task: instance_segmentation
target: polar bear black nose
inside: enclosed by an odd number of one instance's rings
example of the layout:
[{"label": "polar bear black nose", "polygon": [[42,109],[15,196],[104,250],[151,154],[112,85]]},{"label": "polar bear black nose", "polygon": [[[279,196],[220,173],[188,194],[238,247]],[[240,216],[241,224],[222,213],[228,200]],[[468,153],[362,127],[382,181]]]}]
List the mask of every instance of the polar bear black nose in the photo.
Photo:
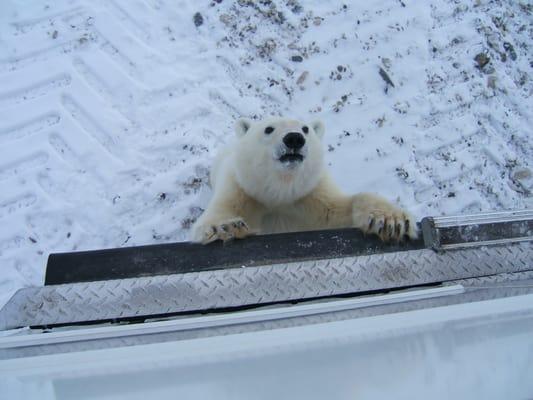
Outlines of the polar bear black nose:
[{"label": "polar bear black nose", "polygon": [[301,133],[297,132],[289,132],[288,134],[284,136],[283,141],[286,146],[290,149],[295,150],[297,150],[303,147],[305,143],[305,139],[303,135]]}]

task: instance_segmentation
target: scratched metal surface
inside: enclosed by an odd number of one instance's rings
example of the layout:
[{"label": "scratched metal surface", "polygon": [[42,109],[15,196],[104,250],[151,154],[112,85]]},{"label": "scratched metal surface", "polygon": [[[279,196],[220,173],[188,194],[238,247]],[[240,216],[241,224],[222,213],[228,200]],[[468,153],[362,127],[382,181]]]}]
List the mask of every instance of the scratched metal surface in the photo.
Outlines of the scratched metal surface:
[{"label": "scratched metal surface", "polygon": [[[451,285],[460,284],[465,287],[465,292],[460,294],[417,300],[413,300],[396,303],[361,307],[348,310],[285,318],[260,322],[231,324],[214,327],[195,328],[148,334],[142,334],[98,339],[25,346],[8,347],[0,349],[0,360],[35,356],[122,347],[210,337],[286,328],[382,315],[460,304],[524,295],[533,293],[533,271],[524,272],[499,274],[490,277],[465,279],[458,281],[449,281]],[[42,334],[37,330],[35,334]]]},{"label": "scratched metal surface", "polygon": [[527,242],[505,246],[495,246],[448,251],[440,254],[429,249],[334,259],[190,273],[163,276],[38,287],[19,290],[0,312],[0,330],[26,326],[49,325],[166,314],[289,301],[393,288],[492,276],[500,274],[533,271],[533,243]]}]

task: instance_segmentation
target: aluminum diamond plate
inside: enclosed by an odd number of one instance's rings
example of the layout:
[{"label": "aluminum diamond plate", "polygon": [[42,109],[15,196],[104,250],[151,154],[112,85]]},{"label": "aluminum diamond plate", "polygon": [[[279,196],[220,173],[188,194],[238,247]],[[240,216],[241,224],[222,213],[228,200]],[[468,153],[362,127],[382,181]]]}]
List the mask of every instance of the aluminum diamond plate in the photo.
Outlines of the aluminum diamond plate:
[{"label": "aluminum diamond plate", "polygon": [[17,292],[0,313],[0,330],[32,325],[49,325],[155,315],[212,309],[304,299],[383,289],[457,280],[533,270],[533,245],[529,242],[505,246],[495,246],[457,250],[438,253],[428,249],[354,257],[230,269],[151,277],[82,283],[23,289]]},{"label": "aluminum diamond plate", "polygon": [[448,296],[386,304],[306,316],[299,316],[274,320],[204,328],[197,328],[158,333],[123,336],[102,339],[34,345],[22,347],[12,347],[0,348],[0,360],[34,356],[112,348],[210,337],[269,330],[332,322],[342,320],[375,316],[451,305],[490,300],[533,293],[533,271],[522,273],[507,273],[483,279],[483,288],[477,288],[478,278],[461,280],[465,287],[465,293]]}]

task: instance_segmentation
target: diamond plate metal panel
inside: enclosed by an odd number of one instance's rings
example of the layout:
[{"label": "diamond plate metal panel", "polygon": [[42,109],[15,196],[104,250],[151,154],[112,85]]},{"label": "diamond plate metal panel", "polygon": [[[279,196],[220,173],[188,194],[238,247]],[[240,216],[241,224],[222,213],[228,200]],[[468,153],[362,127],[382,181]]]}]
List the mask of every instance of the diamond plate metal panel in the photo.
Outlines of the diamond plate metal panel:
[{"label": "diamond plate metal panel", "polygon": [[302,316],[242,324],[226,325],[216,327],[198,328],[151,334],[143,334],[102,339],[9,348],[0,348],[0,360],[24,357],[102,349],[193,339],[269,330],[332,322],[349,319],[360,318],[438,307],[524,295],[533,293],[533,271],[521,273],[508,273],[485,278],[481,281],[483,287],[472,286],[479,282],[477,278],[460,280],[466,287],[465,292],[457,295],[379,305],[306,316]]},{"label": "diamond plate metal panel", "polygon": [[162,276],[82,283],[23,289],[17,292],[0,313],[0,330],[32,325],[49,325],[88,321],[93,321],[212,309],[304,299],[383,289],[457,280],[533,270],[533,245],[529,242],[505,246],[496,246],[456,250],[438,253],[428,249],[354,257],[240,268]]}]

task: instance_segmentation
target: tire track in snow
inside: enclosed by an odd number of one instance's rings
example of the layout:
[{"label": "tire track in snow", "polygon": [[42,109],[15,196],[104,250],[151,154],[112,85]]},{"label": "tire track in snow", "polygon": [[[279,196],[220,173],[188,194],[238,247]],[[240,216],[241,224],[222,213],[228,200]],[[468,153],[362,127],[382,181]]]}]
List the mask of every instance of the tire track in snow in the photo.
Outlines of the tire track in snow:
[{"label": "tire track in snow", "polygon": [[[462,205],[466,206],[453,211],[458,212],[508,208],[524,208],[527,199],[512,188],[508,161],[517,160],[520,165],[531,160],[518,135],[514,135],[513,131],[527,120],[527,116],[514,104],[516,92],[506,86],[496,72],[502,70],[501,63],[506,74],[515,78],[517,66],[509,57],[502,57],[504,40],[512,41],[517,33],[511,28],[513,24],[512,18],[520,14],[517,9],[513,15],[510,9],[519,7],[509,2],[495,2],[503,6],[503,10],[494,9],[496,14],[509,11],[506,28],[502,31],[497,30],[498,19],[488,15],[483,4],[472,7],[447,1],[432,6],[433,27],[429,34],[428,53],[431,61],[427,70],[428,101],[431,105],[431,112],[422,118],[420,125],[430,129],[437,128],[435,134],[424,133],[424,149],[416,149],[414,155],[415,165],[420,175],[432,182],[415,190],[415,199],[425,203],[429,212],[437,213]],[[483,54],[491,60],[488,65],[480,68],[475,59],[479,54]],[[469,197],[479,199],[466,205],[462,199]],[[455,27],[454,33],[448,31],[451,26]],[[442,127],[450,127],[448,132]]]},{"label": "tire track in snow", "polygon": [[44,165],[49,160],[49,155],[44,152],[40,151],[24,157],[16,161],[2,165],[0,165],[0,181],[2,181],[13,177],[20,176],[26,172],[40,167]]},{"label": "tire track in snow", "polygon": [[69,74],[62,74],[47,79],[41,80],[26,87],[14,90],[8,92],[0,93],[0,107],[5,107],[9,105],[17,104],[37,98],[48,94],[52,91],[63,89],[71,83],[72,79]]},{"label": "tire track in snow", "polygon": [[56,19],[56,18],[67,19],[72,17],[83,13],[83,7],[72,7],[56,12],[47,13],[38,17],[15,21],[10,23],[16,30],[16,34],[27,34],[32,30],[37,28],[41,29],[45,29],[50,26],[50,21]]},{"label": "tire track in snow", "polygon": [[36,50],[30,52],[19,56],[0,59],[0,73],[3,73],[16,70],[36,63],[45,62],[56,55],[59,55],[71,52],[83,46],[83,42],[78,39],[68,40],[50,45],[46,47]]},{"label": "tire track in snow", "polygon": [[121,153],[117,147],[117,142],[107,130],[103,128],[94,116],[80,105],[72,96],[64,94],[66,95],[61,96],[61,104],[66,111],[80,126],[83,130],[106,150],[110,154],[115,157],[121,159],[120,155]]},{"label": "tire track in snow", "polygon": [[32,193],[28,193],[19,196],[13,199],[10,199],[1,203],[0,204],[0,219],[17,212],[21,212],[28,208],[33,206],[37,201],[37,197]]},{"label": "tire track in snow", "polygon": [[[150,37],[150,33],[146,27],[146,21],[144,20],[140,21],[134,16],[122,5],[118,2],[114,0],[107,1],[108,8],[115,17],[122,22],[125,27],[135,35],[137,39],[142,41],[144,45],[149,46]],[[148,15],[149,11],[144,3],[131,1],[127,4],[131,7],[135,6],[139,7],[140,4],[145,9],[145,13]]]},{"label": "tire track in snow", "polygon": [[0,129],[0,144],[4,144],[7,142],[23,138],[43,131],[56,125],[60,122],[60,115],[54,112],[51,112],[43,115],[31,118],[12,126]]}]

